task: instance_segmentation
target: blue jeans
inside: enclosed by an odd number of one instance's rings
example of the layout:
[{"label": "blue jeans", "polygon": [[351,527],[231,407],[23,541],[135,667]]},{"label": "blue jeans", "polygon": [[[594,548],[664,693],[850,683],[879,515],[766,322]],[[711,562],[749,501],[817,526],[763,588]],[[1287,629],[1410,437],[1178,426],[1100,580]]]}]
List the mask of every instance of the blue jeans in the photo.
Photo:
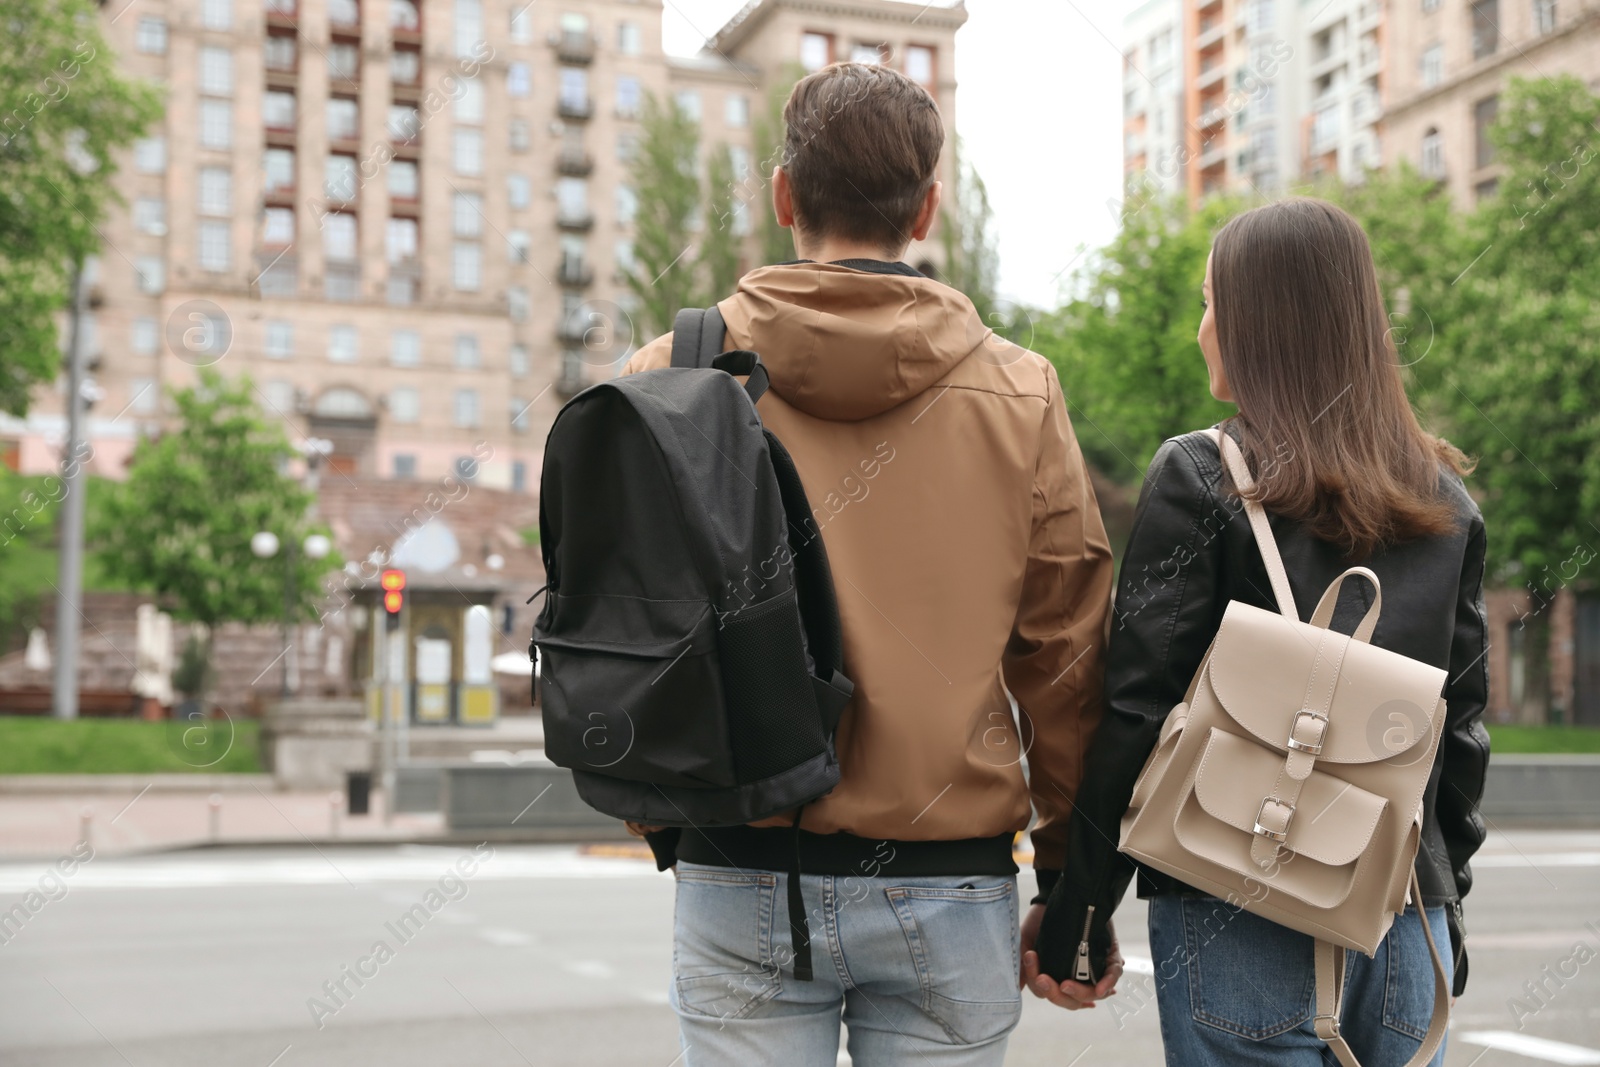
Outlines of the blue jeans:
[{"label": "blue jeans", "polygon": [[1003,1062],[1007,1040],[1020,1015],[1018,901],[1015,876],[886,877],[802,875],[802,893],[808,912],[814,980],[802,983],[794,978],[784,873],[678,863],[671,1004],[679,1017],[685,1067],[739,1067],[780,1063],[788,1067],[835,1067],[842,1021],[848,1031],[848,1051],[857,1067],[914,1064],[936,1067],[997,1067]]},{"label": "blue jeans", "polygon": [[[1337,1067],[1337,1061],[1313,1030],[1315,987],[1312,938],[1207,896],[1164,894],[1149,901],[1149,931],[1162,1036],[1168,1067]],[[1373,959],[1355,951],[1348,954],[1341,1030],[1363,1067],[1393,1067],[1404,1064],[1419,1048],[1431,1017],[1435,989],[1431,959],[1415,906],[1397,918]],[[1443,907],[1426,909],[1432,932],[1449,969],[1451,946]],[[1442,1044],[1430,1067],[1442,1067],[1445,1051]]]}]

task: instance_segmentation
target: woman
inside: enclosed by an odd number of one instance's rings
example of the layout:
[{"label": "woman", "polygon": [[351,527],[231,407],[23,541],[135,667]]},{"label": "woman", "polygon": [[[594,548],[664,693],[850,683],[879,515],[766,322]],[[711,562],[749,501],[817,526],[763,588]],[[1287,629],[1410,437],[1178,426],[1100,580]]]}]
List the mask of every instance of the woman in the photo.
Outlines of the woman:
[{"label": "woman", "polygon": [[[1472,883],[1467,861],[1485,837],[1478,807],[1488,755],[1488,738],[1480,723],[1486,697],[1483,522],[1460,479],[1469,468],[1460,451],[1421,429],[1406,396],[1367,240],[1355,219],[1330,203],[1294,198],[1243,213],[1219,231],[1207,264],[1199,342],[1215,398],[1239,406],[1222,428],[1239,442],[1257,484],[1253,494],[1269,514],[1297,605],[1313,605],[1335,576],[1357,562],[1378,573],[1384,605],[1372,643],[1446,670],[1446,720],[1425,802],[1421,847],[1415,861],[1427,917],[1438,943],[1453,948],[1455,994],[1466,981],[1460,902]],[[1116,850],[1120,819],[1169,710],[1181,702],[1231,600],[1276,610],[1265,566],[1210,431],[1167,440],[1149,467],[1122,569],[1106,669],[1106,713],[1090,751],[1074,814],[1064,873],[1050,896],[1040,943],[1053,961],[1071,956],[1086,928],[1098,987],[1037,976],[1037,955],[1026,960],[1025,975],[1035,993],[1068,1007],[1091,1006],[1113,986],[1121,965],[1109,919],[1136,867]],[[1334,1060],[1313,1030],[1313,939],[1207,896],[1154,871],[1139,868],[1139,896],[1149,898],[1149,926],[1162,1033],[1169,1065],[1320,1065]],[[1419,1048],[1433,1008],[1432,962],[1414,902],[1397,920],[1373,960],[1352,952],[1342,1028],[1365,1067],[1405,1063]],[[1367,582],[1349,582],[1333,628],[1350,633],[1373,597]]]}]

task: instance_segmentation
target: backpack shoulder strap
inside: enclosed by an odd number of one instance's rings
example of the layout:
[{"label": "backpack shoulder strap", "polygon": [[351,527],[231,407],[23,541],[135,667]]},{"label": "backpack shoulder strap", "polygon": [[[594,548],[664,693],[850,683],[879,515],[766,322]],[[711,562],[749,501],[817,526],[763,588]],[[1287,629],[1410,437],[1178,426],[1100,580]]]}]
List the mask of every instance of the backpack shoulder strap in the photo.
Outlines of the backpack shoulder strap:
[{"label": "backpack shoulder strap", "polygon": [[1241,450],[1229,434],[1221,428],[1214,428],[1212,433],[1216,440],[1222,460],[1241,496],[1244,507],[1269,577],[1280,612],[1295,621],[1301,621],[1287,574],[1265,511],[1259,503],[1245,495],[1253,489],[1254,481]]},{"label": "backpack shoulder strap", "polygon": [[715,356],[721,354],[724,344],[725,326],[719,309],[715,305],[705,309],[686,308],[679,311],[674,321],[671,367],[710,368]]},{"label": "backpack shoulder strap", "polygon": [[842,637],[835,590],[825,547],[811,516],[809,504],[795,464],[786,449],[770,431],[764,431],[787,520],[790,551],[793,558],[796,589],[808,647],[817,677],[843,687],[849,684],[842,674]]}]

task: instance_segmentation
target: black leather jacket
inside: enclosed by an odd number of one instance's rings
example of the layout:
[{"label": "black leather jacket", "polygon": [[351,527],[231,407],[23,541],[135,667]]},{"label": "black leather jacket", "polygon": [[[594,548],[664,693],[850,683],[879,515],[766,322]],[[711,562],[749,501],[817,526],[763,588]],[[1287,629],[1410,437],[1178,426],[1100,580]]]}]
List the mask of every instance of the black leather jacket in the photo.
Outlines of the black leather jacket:
[{"label": "black leather jacket", "polygon": [[[1275,611],[1271,585],[1241,503],[1223,480],[1219,449],[1208,431],[1167,440],[1148,469],[1121,572],[1106,661],[1105,714],[1090,748],[1071,824],[1064,872],[1039,871],[1040,888],[1050,904],[1038,944],[1042,961],[1065,975],[1082,936],[1088,905],[1096,906],[1089,938],[1097,975],[1109,941],[1105,927],[1137,866],[1116,850],[1120,820],[1169,709],[1180,703],[1232,599]],[[1464,518],[1457,533],[1386,548],[1364,562],[1382,581],[1383,611],[1371,643],[1447,670],[1445,727],[1425,796],[1424,824],[1416,868],[1426,904],[1447,906],[1456,958],[1456,994],[1465,985],[1466,967],[1459,901],[1471,888],[1470,858],[1486,836],[1478,810],[1488,758],[1488,735],[1480,723],[1487,697],[1487,634],[1482,594],[1485,536],[1481,515],[1459,479],[1449,473],[1440,482]],[[1297,604],[1308,613],[1334,578],[1349,566],[1336,547],[1275,516],[1271,521]],[[1368,582],[1346,582],[1333,626],[1345,633],[1352,631],[1373,597]],[[1140,896],[1193,890],[1158,872],[1138,867]]]}]

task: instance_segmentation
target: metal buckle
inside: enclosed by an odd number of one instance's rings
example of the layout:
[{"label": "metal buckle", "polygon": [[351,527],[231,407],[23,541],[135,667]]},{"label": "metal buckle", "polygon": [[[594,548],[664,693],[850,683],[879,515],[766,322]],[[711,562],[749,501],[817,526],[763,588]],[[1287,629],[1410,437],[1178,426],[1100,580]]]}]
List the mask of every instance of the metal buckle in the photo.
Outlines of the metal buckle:
[{"label": "metal buckle", "polygon": [[[1319,1036],[1325,1039],[1339,1037],[1341,1033],[1339,1018],[1335,1015],[1319,1015],[1314,1016],[1314,1030]],[[1327,1024],[1325,1029],[1317,1024],[1325,1023]]]},{"label": "metal buckle", "polygon": [[1310,709],[1302,709],[1296,712],[1291,724],[1287,745],[1290,750],[1302,752],[1314,757],[1320,756],[1323,749],[1323,744],[1308,744],[1295,739],[1295,729],[1303,717],[1319,720],[1322,724],[1322,735],[1325,739],[1329,723],[1328,716]]},{"label": "metal buckle", "polygon": [[[1286,803],[1275,797],[1270,796],[1264,799],[1258,809],[1253,830],[1254,834],[1265,837],[1275,842],[1281,843],[1285,841],[1295,813],[1295,807]],[[1287,809],[1288,814],[1282,831],[1273,830],[1263,825],[1260,819],[1268,804],[1274,804]]]}]

